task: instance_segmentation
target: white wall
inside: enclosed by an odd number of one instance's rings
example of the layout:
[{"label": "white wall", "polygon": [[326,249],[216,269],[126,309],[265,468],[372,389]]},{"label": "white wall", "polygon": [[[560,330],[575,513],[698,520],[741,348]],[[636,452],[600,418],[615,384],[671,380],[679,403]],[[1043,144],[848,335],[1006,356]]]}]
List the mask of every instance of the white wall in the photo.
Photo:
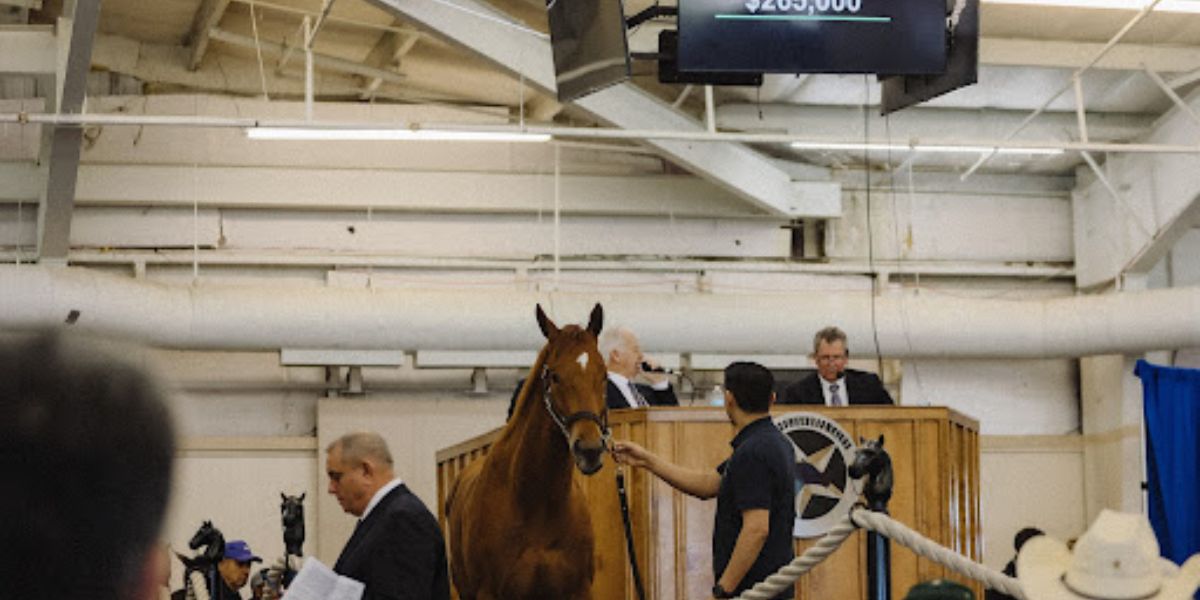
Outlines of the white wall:
[{"label": "white wall", "polygon": [[984,436],[981,441],[981,508],[984,541],[983,563],[1000,570],[1013,555],[1013,536],[1023,527],[1034,526],[1061,540],[1067,540],[1081,535],[1089,521],[1084,517],[1085,491],[1082,441],[1079,435],[1067,436]]},{"label": "white wall", "polygon": [[[318,529],[316,525],[316,476],[314,443],[309,442],[309,449],[251,449],[239,444],[243,449],[182,450],[177,456],[172,494],[163,536],[175,551],[189,556],[194,553],[187,548],[187,542],[204,520],[211,520],[228,540],[245,539],[254,552],[270,564],[283,555],[282,527],[280,517],[280,492],[292,495],[305,494],[306,553],[312,553],[318,546]],[[172,568],[172,586],[182,588],[182,567],[176,561]]]},{"label": "white wall", "polygon": [[[364,400],[330,399],[322,400],[318,407],[320,459],[321,470],[318,480],[323,491],[329,484],[324,469],[324,449],[341,435],[355,431],[377,431],[387,440],[395,462],[395,472],[425,504],[435,516],[438,512],[437,502],[436,451],[494,429],[504,423],[509,394],[498,394],[486,399],[463,399],[461,394],[391,394]],[[321,542],[316,551],[317,557],[331,565],[353,530],[354,518],[345,514],[332,496],[323,493],[318,500],[321,535]]]},{"label": "white wall", "polygon": [[902,396],[906,405],[940,405],[949,406],[978,419],[983,435],[1059,435],[1078,432],[1080,427],[1076,363],[1072,360],[945,360],[921,359],[903,361]]}]

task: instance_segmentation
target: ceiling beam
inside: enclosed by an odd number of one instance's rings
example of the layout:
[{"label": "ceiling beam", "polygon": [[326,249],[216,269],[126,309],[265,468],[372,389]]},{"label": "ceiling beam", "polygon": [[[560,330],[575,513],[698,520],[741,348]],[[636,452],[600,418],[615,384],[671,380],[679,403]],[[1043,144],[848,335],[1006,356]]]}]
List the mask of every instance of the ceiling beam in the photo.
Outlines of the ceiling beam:
[{"label": "ceiling beam", "polygon": [[206,52],[210,39],[210,31],[219,24],[231,0],[203,0],[193,19],[193,23],[184,45],[192,46],[188,66],[189,70],[197,70]]},{"label": "ceiling beam", "polygon": [[[409,33],[384,32],[373,47],[363,62],[367,65],[384,70],[393,70],[398,72],[401,61],[405,55],[413,49],[421,37],[417,32]],[[360,95],[361,99],[368,100],[374,97],[377,91],[384,81],[382,77],[371,77]]]},{"label": "ceiling beam", "polygon": [[[1122,284],[1127,277],[1144,275],[1156,266],[1182,236],[1200,223],[1200,178],[1197,174],[1195,158],[1181,156],[1109,155],[1102,169],[1113,188],[1098,180],[1080,185],[1074,193],[1075,239],[1078,287],[1093,288],[1113,283]],[[1190,111],[1174,108],[1158,121],[1144,141],[1150,143],[1195,143],[1200,129],[1190,113],[1200,108],[1200,91],[1194,91],[1185,101]]]},{"label": "ceiling beam", "polygon": [[[1070,41],[983,37],[980,41],[980,63],[997,66],[1035,67],[1077,69],[1086,65],[1104,48],[1105,44]],[[1146,66],[1155,71],[1175,73],[1189,71],[1200,67],[1200,48],[1193,46],[1152,45],[1121,43],[1113,48],[1090,69],[1142,71]]]},{"label": "ceiling beam", "polygon": [[[70,248],[70,229],[81,148],[82,130],[79,126],[43,127],[41,163],[46,169],[46,188],[39,207],[38,232],[38,255],[41,261],[66,262]],[[73,11],[70,17],[59,17],[58,31],[60,70],[53,103],[59,114],[81,114],[85,97],[87,75],[90,69],[92,48],[99,16],[99,2],[80,1],[69,3]]]},{"label": "ceiling beam", "polygon": [[1152,270],[1183,236],[1200,224],[1200,195],[1197,195],[1179,211],[1174,214],[1155,234],[1153,239],[1147,241],[1125,267],[1122,271],[1122,275],[1139,274],[1145,274]]},{"label": "ceiling beam", "polygon": [[[268,209],[273,210],[359,210],[448,213],[528,214],[542,211],[553,202],[553,184],[542,174],[380,169],[179,166],[86,164],[79,167],[76,206]],[[738,198],[698,178],[684,175],[566,175],[560,176],[562,189],[571,191],[562,198],[563,214],[711,217],[754,217],[757,213]],[[0,205],[32,201],[37,195],[37,172],[32,163],[0,163]],[[369,143],[348,145],[346,152],[356,152],[368,147]]]},{"label": "ceiling beam", "polygon": [[[979,62],[984,65],[1076,69],[1083,66],[1099,53],[1104,43],[1019,38],[981,37]],[[1200,68],[1200,47],[1177,45],[1153,45],[1130,43],[1121,43],[1108,52],[1092,69],[1105,70],[1143,70],[1143,63],[1156,71],[1179,72]],[[658,33],[663,30],[673,30],[677,28],[674,23],[651,21],[643,24],[629,34],[629,48],[635,52],[657,52]]]},{"label": "ceiling beam", "polygon": [[[790,176],[763,156],[741,144],[726,142],[697,142],[649,139],[645,143],[673,161],[772,214],[790,217],[833,217],[842,214],[839,186],[826,182],[793,182]],[[518,23],[486,3],[475,0],[447,0],[436,2],[425,0],[369,0],[374,4],[399,16],[418,23],[489,60],[498,66],[551,94],[556,90],[550,43],[547,37]],[[610,87],[577,100],[573,103],[608,124],[627,129],[651,129],[702,132],[705,127],[630,82]]]},{"label": "ceiling beam", "polygon": [[20,26],[4,28],[0,26],[0,75],[35,75],[54,74],[57,69],[57,43],[52,26]]},{"label": "ceiling beam", "polygon": [[[405,76],[397,72],[371,67],[361,63],[314,52],[313,57],[314,66],[329,70],[371,78],[377,77],[384,81],[399,84],[407,83]],[[282,56],[286,51],[286,47],[282,44],[264,40],[260,40],[256,43],[254,38],[214,28],[209,32],[211,39],[225,43],[253,49],[260,46],[263,53],[278,56]]]}]

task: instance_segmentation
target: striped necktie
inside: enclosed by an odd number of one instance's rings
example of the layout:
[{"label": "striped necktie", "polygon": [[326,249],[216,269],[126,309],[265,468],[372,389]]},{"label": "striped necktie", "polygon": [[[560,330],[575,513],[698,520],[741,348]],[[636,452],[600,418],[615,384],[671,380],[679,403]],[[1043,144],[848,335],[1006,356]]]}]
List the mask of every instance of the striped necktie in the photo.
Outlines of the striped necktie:
[{"label": "striped necktie", "polygon": [[635,407],[646,407],[650,405],[640,393],[637,388],[637,387],[631,380],[628,385]]},{"label": "striped necktie", "polygon": [[830,394],[830,406],[840,406],[845,405],[839,392],[840,388],[839,384],[837,382],[830,384],[829,388]]}]

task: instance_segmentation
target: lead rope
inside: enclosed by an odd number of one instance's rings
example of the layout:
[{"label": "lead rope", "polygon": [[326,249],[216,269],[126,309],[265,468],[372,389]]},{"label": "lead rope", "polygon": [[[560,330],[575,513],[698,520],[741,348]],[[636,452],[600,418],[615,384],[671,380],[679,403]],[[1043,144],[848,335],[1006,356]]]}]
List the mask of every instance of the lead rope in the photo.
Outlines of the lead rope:
[{"label": "lead rope", "polygon": [[631,521],[629,513],[627,495],[625,483],[624,468],[617,463],[616,468],[616,482],[622,519],[625,533],[627,552],[631,569],[631,573],[639,600],[645,600],[646,596],[637,561],[636,552],[632,531]]}]

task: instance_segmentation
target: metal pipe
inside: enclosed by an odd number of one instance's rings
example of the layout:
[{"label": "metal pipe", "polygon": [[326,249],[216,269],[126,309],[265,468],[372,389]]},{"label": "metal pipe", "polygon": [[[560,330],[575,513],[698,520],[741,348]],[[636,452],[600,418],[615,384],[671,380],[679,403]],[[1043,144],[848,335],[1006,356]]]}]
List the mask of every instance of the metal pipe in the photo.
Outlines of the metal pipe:
[{"label": "metal pipe", "polygon": [[1200,345],[1200,288],[1192,287],[1014,301],[941,295],[934,290],[887,293],[873,298],[870,290],[728,293],[550,292],[503,286],[488,289],[352,288],[265,285],[179,284],[141,281],[75,267],[0,266],[0,329],[19,330],[62,326],[67,313],[79,311],[73,328],[134,339],[160,347],[233,350],[266,350],[284,348],[333,348],[483,351],[536,349],[542,338],[529,315],[536,302],[553,309],[555,318],[578,323],[598,301],[615,320],[632,327],[662,350],[743,354],[805,354],[803,337],[779,335],[781,321],[796,331],[812,331],[835,321],[854,339],[870,339],[877,331],[881,353],[887,357],[1028,358],[1126,354]]},{"label": "metal pipe", "polygon": [[[1055,100],[1063,93],[1072,86],[1074,81],[1080,77],[1100,60],[1138,23],[1148,15],[1163,0],[1152,0],[1105,44],[1090,61],[1076,70],[1066,84],[1057,91],[1007,135],[1003,138],[1006,141],[1010,140],[1022,130],[1048,107]],[[983,156],[959,178],[964,181],[997,153],[993,150]]]},{"label": "metal pipe", "polygon": [[[303,34],[304,41],[303,46],[307,54],[311,56],[313,44],[318,33],[323,26],[333,5],[334,0],[324,0],[322,9],[317,16],[316,22],[312,23],[310,16],[306,15],[300,27],[299,32]],[[295,48],[294,46],[287,44],[283,54],[276,65],[276,73],[282,73]]]},{"label": "metal pipe", "polygon": [[[305,94],[304,98],[305,114],[305,120],[309,122],[313,121],[314,95],[314,85],[313,54],[311,41],[315,35],[315,28],[311,27],[310,17],[305,16],[303,24],[305,35]],[[284,63],[281,62],[278,68],[282,69]]]},{"label": "metal pipe", "polygon": [[716,122],[714,96],[712,85],[705,85],[705,107],[706,127],[708,134],[716,133]]},{"label": "metal pipe", "polygon": [[[809,263],[762,260],[717,262],[700,260],[587,260],[565,258],[561,262],[561,269],[568,271],[624,271],[694,275],[707,272],[843,275],[855,276],[886,272],[911,276],[958,277],[996,277],[1070,280],[1075,277],[1074,269],[1067,266],[1000,263],[971,263],[949,264],[943,262],[914,260],[894,261],[876,259],[873,264],[850,262]],[[551,271],[553,266],[544,261],[524,260],[399,257],[388,255],[303,254],[291,253],[250,253],[213,251],[200,254],[199,261],[202,266],[266,266],[296,268],[362,268],[521,271],[532,274]],[[170,266],[191,265],[191,251],[154,250],[150,251],[103,251],[75,250],[68,256],[71,265],[133,265]],[[19,254],[0,254],[0,262],[13,261]]]},{"label": "metal pipe", "polygon": [[1143,68],[1146,73],[1151,79],[1172,101],[1175,105],[1192,119],[1194,123],[1200,125],[1200,115],[1176,93],[1172,86],[1167,83],[1159,74],[1143,63]]},{"label": "metal pipe", "polygon": [[[433,39],[430,35],[412,27],[385,25],[333,16],[329,16],[327,20],[341,24],[372,30],[428,36]],[[257,7],[276,11],[304,16],[319,16],[319,12],[307,10],[260,0],[231,0],[235,2],[248,4],[252,2]]]},{"label": "metal pipe", "polygon": [[[60,126],[157,126],[231,128],[282,128],[364,130],[423,130],[469,132],[490,132],[544,134],[558,138],[581,139],[644,140],[648,139],[705,142],[727,142],[781,144],[796,142],[814,144],[862,144],[863,139],[806,137],[791,134],[623,129],[607,128],[584,128],[549,126],[519,126],[511,124],[496,124],[360,122],[315,121],[226,117],[88,114],[19,113],[0,113],[0,123],[45,124]],[[927,139],[911,138],[908,143],[910,149],[920,151],[922,146],[938,146],[972,148],[1055,150],[1105,153],[1200,154],[1200,145],[1134,144],[1096,142],[1022,141],[983,139]]]},{"label": "metal pipe", "polygon": [[1073,79],[1077,124],[1079,131],[1081,143],[1088,143],[1089,139],[1084,106],[1084,99],[1082,89],[1081,79],[1076,75]]}]

